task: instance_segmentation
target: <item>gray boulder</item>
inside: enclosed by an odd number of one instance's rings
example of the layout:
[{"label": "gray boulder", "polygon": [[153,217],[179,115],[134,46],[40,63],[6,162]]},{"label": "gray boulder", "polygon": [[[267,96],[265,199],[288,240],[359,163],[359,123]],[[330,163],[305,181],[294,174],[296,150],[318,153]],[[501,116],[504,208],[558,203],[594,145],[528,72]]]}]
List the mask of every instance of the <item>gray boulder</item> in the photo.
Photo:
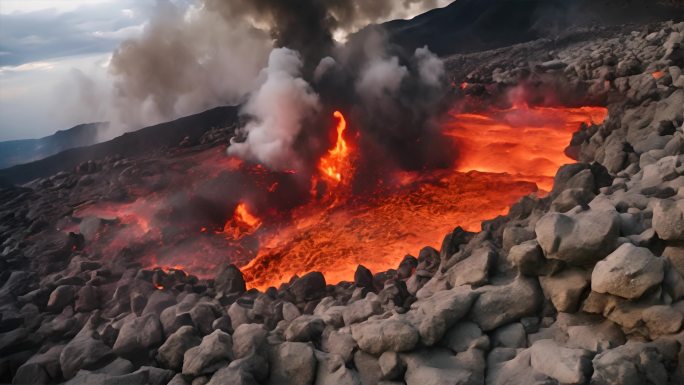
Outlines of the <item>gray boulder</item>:
[{"label": "gray boulder", "polygon": [[93,369],[113,359],[114,355],[110,347],[104,344],[89,323],[60,351],[59,360],[60,366],[63,374],[66,379],[74,377],[80,369]]},{"label": "gray boulder", "polygon": [[272,347],[269,352],[270,375],[266,384],[273,385],[308,385],[313,384],[316,375],[317,363],[314,353],[314,349],[307,343],[295,342],[285,342]]},{"label": "gray boulder", "polygon": [[225,295],[234,294],[243,294],[246,290],[246,285],[241,271],[233,264],[222,264],[219,269],[215,279],[214,286],[217,293],[221,293]]},{"label": "gray boulder", "polygon": [[302,315],[291,322],[285,331],[285,336],[286,340],[296,342],[307,342],[317,340],[319,339],[325,327],[325,324],[320,316]]},{"label": "gray boulder", "polygon": [[211,334],[204,337],[199,345],[187,350],[184,355],[182,369],[182,373],[186,375],[197,376],[205,374],[210,374],[229,363],[233,358],[232,340],[230,335],[217,329]]},{"label": "gray boulder", "polygon": [[620,218],[616,211],[612,210],[603,211],[597,210],[589,210],[573,215],[569,215],[557,213],[550,213],[543,216],[536,224],[535,230],[539,244],[544,252],[546,258],[560,260],[572,265],[590,265],[603,258],[615,249],[616,242],[619,235]]},{"label": "gray boulder", "polygon": [[124,323],[119,332],[113,347],[114,352],[118,355],[127,358],[136,358],[141,355],[145,355],[150,349],[159,345],[162,340],[162,327],[157,315],[153,313],[151,313],[144,316],[127,319]]},{"label": "gray boulder", "polygon": [[666,340],[662,339],[647,343],[631,341],[614,349],[607,350],[597,355],[593,360],[594,373],[591,378],[591,383],[598,385],[631,385],[654,384],[667,384],[669,376],[668,369],[676,365],[680,345],[674,340]]},{"label": "gray boulder", "polygon": [[495,286],[486,286],[479,289],[479,296],[474,302],[471,309],[469,317],[473,321],[484,331],[489,331],[511,322],[516,321],[523,317],[536,314],[537,310],[542,302],[542,297],[539,285],[536,279],[523,277],[518,277],[506,284]]},{"label": "gray boulder", "polygon": [[439,291],[427,298],[418,301],[411,305],[411,309],[406,315],[406,319],[419,331],[422,342],[426,345],[433,345],[440,340],[449,328],[466,315],[477,297],[477,293],[466,287],[462,286],[449,290],[445,290]]},{"label": "gray boulder", "polygon": [[607,293],[630,299],[635,299],[640,297],[647,291],[662,282],[664,277],[664,262],[662,258],[655,257],[650,250],[627,243],[622,245],[603,260],[597,263],[592,273],[591,286],[592,290],[599,293]]},{"label": "gray boulder", "polygon": [[556,309],[560,312],[573,312],[577,310],[580,298],[585,289],[589,286],[589,279],[588,275],[585,271],[577,269],[566,269],[557,274],[548,276],[540,276],[539,281],[545,297],[550,299]]},{"label": "gray boulder", "polygon": [[684,240],[684,200],[680,199],[676,201],[668,199],[663,199],[658,201],[653,210],[653,227],[660,239],[671,241],[680,241]]},{"label": "gray boulder", "polygon": [[417,329],[408,323],[397,319],[386,319],[384,320],[369,320],[359,324],[355,324],[351,326],[352,335],[361,350],[373,354],[378,355],[386,351],[390,351],[401,352],[410,350],[414,348],[418,342],[420,337]]},{"label": "gray boulder", "polygon": [[262,324],[242,324],[237,328],[233,334],[232,339],[234,357],[238,359],[246,357],[252,354],[262,352],[265,346],[264,346],[268,332]]},{"label": "gray boulder", "polygon": [[574,349],[561,346],[553,340],[549,339],[536,341],[530,348],[531,358],[531,366],[537,371],[557,380],[559,383],[568,384],[583,384],[587,382],[592,372],[592,363],[593,353],[583,349]]},{"label": "gray boulder", "polygon": [[182,370],[184,354],[187,350],[200,344],[201,340],[194,330],[191,326],[183,326],[167,338],[163,345],[159,348],[157,356],[157,361],[164,367],[178,371]]}]

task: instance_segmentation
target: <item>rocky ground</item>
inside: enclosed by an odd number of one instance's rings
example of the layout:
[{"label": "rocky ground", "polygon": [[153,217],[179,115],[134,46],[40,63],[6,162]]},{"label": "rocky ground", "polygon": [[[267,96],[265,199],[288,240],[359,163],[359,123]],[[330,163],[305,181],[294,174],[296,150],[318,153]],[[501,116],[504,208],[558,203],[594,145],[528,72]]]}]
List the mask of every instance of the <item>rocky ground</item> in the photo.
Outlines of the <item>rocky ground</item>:
[{"label": "rocky ground", "polygon": [[[276,289],[247,291],[240,271],[232,265],[219,266],[214,280],[201,280],[180,270],[144,270],[124,253],[100,261],[82,251],[88,235],[58,232],[60,218],[71,215],[87,194],[115,197],[123,193],[113,184],[93,183],[99,173],[117,174],[130,160],[116,159],[84,164],[72,173],[63,173],[25,187],[0,190],[0,268],[0,381],[21,384],[296,384],[676,384],[684,382],[684,80],[684,24],[664,23],[629,32],[597,33],[582,31],[583,40],[540,41],[486,53],[450,57],[454,81],[467,80],[464,92],[473,95],[497,94],[521,82],[543,85],[549,79],[564,79],[569,89],[586,91],[586,100],[605,100],[610,116],[602,125],[581,127],[567,151],[581,162],[560,168],[548,197],[526,197],[512,207],[509,214],[484,223],[479,234],[457,228],[446,236],[440,250],[425,247],[416,258],[408,255],[396,269],[374,274],[359,266],[353,282],[327,285],[322,273],[310,273]],[[225,139],[219,130],[204,138],[208,142]]]}]

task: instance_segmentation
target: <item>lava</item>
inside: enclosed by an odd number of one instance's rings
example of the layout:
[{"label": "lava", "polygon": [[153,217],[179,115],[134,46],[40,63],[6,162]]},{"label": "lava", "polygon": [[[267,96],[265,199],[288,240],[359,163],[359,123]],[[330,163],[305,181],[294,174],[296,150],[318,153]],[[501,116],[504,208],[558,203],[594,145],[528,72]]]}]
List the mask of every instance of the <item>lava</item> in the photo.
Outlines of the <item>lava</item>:
[{"label": "lava", "polygon": [[252,214],[245,203],[241,202],[236,207],[233,217],[224,225],[224,234],[230,239],[235,240],[239,240],[248,235],[251,235],[261,227],[262,223],[261,219]]},{"label": "lava", "polygon": [[548,191],[552,187],[553,177],[558,167],[574,161],[565,155],[563,150],[568,145],[573,134],[582,123],[601,123],[607,115],[607,109],[602,107],[534,107],[520,106],[505,110],[489,111],[482,113],[452,113],[452,119],[447,124],[447,134],[456,138],[459,158],[456,170],[464,172],[474,170],[495,173],[508,173],[517,179],[535,182],[542,189]]},{"label": "lava", "polygon": [[[186,152],[153,168],[167,172],[131,174],[126,185],[134,200],[127,203],[102,202],[87,204],[76,210],[76,216],[105,218],[88,248],[102,256],[113,255],[126,248],[133,251],[142,265],[154,268],[176,266],[202,277],[212,277],[217,263],[228,262],[240,266],[249,287],[262,289],[289,281],[292,276],[314,271],[322,272],[330,284],[351,279],[359,263],[376,272],[395,268],[406,254],[417,254],[423,246],[439,247],[444,235],[458,226],[470,231],[478,231],[482,221],[506,213],[511,204],[530,193],[543,194],[552,187],[552,178],[560,165],[573,162],[562,153],[580,124],[601,123],[608,111],[600,107],[537,107],[517,106],[509,109],[466,112],[453,111],[442,125],[446,140],[452,141],[459,160],[450,169],[389,172],[385,181],[370,192],[353,193],[351,187],[356,175],[357,146],[349,137],[347,122],[342,113],[335,111],[336,125],[331,129],[332,145],[318,161],[311,179],[314,195],[307,195],[308,186],[299,186],[303,176],[290,171],[274,172],[262,166],[222,155],[225,149]],[[292,193],[298,186],[303,188],[301,196]]]}]

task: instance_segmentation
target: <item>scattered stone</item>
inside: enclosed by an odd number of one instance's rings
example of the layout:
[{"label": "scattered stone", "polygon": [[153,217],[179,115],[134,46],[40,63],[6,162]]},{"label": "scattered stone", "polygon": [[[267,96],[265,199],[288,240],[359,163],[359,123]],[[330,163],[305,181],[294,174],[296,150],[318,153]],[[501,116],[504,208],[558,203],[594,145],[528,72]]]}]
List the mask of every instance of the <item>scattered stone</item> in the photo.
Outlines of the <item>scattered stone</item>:
[{"label": "scattered stone", "polygon": [[664,275],[664,263],[662,258],[655,257],[648,249],[627,244],[623,244],[603,260],[597,263],[592,274],[591,285],[592,290],[599,293],[607,293],[630,299],[635,299],[640,297],[646,292],[663,281]]},{"label": "scattered stone", "polygon": [[158,350],[156,359],[163,367],[178,371],[182,370],[184,354],[187,350],[200,344],[201,340],[197,335],[194,329],[190,326],[183,326],[167,338],[163,345]]},{"label": "scattered stone", "polygon": [[229,363],[233,358],[233,354],[232,339],[230,335],[219,330],[215,330],[212,334],[204,337],[199,345],[191,348],[186,351],[183,358],[182,372],[184,375],[197,376],[205,374],[210,374]]}]

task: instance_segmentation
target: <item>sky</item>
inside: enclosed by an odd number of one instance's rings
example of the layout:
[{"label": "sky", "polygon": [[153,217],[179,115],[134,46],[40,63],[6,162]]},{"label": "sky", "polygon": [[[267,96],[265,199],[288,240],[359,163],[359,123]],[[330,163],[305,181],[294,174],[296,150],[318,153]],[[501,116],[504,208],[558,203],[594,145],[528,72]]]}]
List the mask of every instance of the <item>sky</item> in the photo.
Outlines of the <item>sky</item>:
[{"label": "sky", "polygon": [[[108,71],[111,54],[122,41],[140,35],[151,17],[157,0],[0,0],[0,141],[43,137],[78,124],[105,120],[107,116],[108,97],[112,92],[112,79]],[[194,0],[169,0],[178,6],[187,7]],[[439,0],[440,5],[444,5],[449,1]]]}]

